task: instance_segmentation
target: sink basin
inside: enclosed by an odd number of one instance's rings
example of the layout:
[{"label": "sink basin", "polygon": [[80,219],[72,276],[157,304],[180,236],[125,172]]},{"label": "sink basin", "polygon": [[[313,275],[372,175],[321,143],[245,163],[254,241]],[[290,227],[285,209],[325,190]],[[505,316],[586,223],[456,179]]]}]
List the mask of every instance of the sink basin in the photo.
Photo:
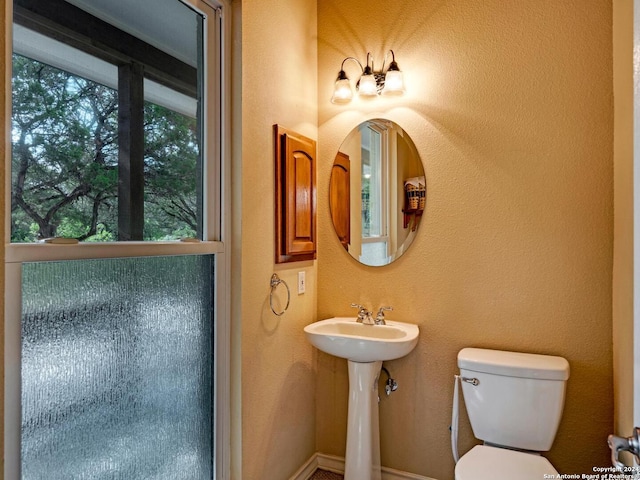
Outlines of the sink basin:
[{"label": "sink basin", "polygon": [[304,330],[309,342],[323,352],[355,362],[370,362],[391,360],[403,357],[413,350],[417,343],[419,330],[416,325],[386,319],[386,325],[367,325],[356,322],[355,318],[349,317],[336,317],[326,320],[322,320],[306,326]]}]

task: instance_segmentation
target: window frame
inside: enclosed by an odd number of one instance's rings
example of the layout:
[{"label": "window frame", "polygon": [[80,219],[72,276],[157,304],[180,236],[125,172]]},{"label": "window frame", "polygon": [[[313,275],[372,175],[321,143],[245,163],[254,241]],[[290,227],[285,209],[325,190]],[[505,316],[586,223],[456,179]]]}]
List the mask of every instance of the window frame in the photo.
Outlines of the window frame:
[{"label": "window frame", "polygon": [[[390,216],[389,211],[389,184],[390,180],[388,172],[389,172],[390,155],[389,150],[389,129],[385,124],[381,124],[377,122],[371,122],[365,127],[380,136],[378,142],[380,170],[379,174],[380,180],[380,188],[378,194],[379,200],[378,204],[380,227],[380,235],[361,235],[361,244],[366,244],[383,243],[385,246],[386,258],[389,257],[390,242],[389,233],[389,220]],[[369,198],[370,205],[372,196],[370,191]],[[371,156],[372,149],[368,148]]]},{"label": "window frame", "polygon": [[5,71],[5,144],[5,216],[4,367],[4,453],[4,480],[20,480],[20,409],[21,267],[24,262],[143,256],[188,255],[215,254],[214,286],[214,353],[213,364],[214,386],[213,424],[214,438],[214,478],[218,480],[230,478],[230,262],[231,229],[230,198],[231,169],[230,140],[231,14],[230,0],[176,0],[185,4],[205,17],[203,35],[205,67],[203,84],[206,91],[203,101],[203,171],[203,241],[194,243],[184,242],[132,242],[82,243],[74,245],[54,245],[42,243],[20,244],[10,242],[11,230],[11,130],[13,1],[5,1]]}]

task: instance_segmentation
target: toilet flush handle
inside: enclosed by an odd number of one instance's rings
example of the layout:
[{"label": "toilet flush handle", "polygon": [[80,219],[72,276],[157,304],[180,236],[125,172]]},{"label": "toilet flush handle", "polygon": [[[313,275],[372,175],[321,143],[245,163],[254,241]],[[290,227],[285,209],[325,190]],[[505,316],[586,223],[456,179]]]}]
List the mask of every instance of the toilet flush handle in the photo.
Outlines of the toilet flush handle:
[{"label": "toilet flush handle", "polygon": [[477,378],[461,377],[460,378],[461,380],[474,386],[475,386],[479,385],[479,381]]},{"label": "toilet flush handle", "polygon": [[608,440],[609,447],[612,451],[611,457],[613,466],[620,471],[624,471],[625,465],[619,460],[619,453],[622,451],[627,451],[636,456],[636,459],[640,459],[640,428],[635,426],[633,435],[630,437],[621,437],[614,435],[609,435]]}]

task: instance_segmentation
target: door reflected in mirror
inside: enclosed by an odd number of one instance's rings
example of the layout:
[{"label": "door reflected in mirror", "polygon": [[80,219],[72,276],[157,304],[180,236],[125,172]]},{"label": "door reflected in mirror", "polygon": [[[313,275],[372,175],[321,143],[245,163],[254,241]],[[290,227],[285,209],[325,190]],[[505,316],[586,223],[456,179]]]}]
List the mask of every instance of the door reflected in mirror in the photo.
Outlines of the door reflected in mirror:
[{"label": "door reflected in mirror", "polygon": [[343,247],[355,259],[364,265],[381,266],[391,263],[406,251],[415,238],[426,204],[426,180],[423,166],[414,143],[409,136],[398,124],[386,119],[373,119],[362,123],[352,130],[343,142],[333,164],[330,182],[330,210],[335,231]]}]

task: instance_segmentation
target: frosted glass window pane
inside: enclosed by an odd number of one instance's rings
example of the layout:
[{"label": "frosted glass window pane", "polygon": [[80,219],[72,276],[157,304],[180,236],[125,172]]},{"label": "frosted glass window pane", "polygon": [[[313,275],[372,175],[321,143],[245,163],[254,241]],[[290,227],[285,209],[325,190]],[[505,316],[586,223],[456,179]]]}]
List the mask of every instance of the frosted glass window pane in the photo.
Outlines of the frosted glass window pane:
[{"label": "frosted glass window pane", "polygon": [[213,459],[212,338],[212,280],[213,256],[178,256],[36,263],[23,264],[22,307],[22,415],[21,464],[23,480],[183,479],[188,480],[211,479]]},{"label": "frosted glass window pane", "polygon": [[389,261],[387,250],[388,250],[386,241],[382,241],[378,242],[367,242],[362,244],[362,253],[360,257],[361,262],[367,265],[374,266],[379,266],[386,265]]}]

